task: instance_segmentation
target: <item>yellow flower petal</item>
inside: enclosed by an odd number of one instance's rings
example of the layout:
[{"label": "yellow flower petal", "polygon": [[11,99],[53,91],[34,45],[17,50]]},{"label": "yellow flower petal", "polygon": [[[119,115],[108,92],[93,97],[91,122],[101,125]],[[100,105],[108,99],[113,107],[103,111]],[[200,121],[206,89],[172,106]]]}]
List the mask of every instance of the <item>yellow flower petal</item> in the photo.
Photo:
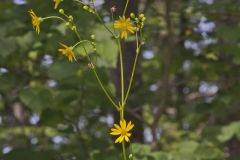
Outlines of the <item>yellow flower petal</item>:
[{"label": "yellow flower petal", "polygon": [[39,35],[40,32],[40,23],[44,20],[42,18],[37,16],[32,9],[28,11],[29,14],[32,20],[32,25],[35,30]]},{"label": "yellow flower petal", "polygon": [[121,120],[120,123],[121,129],[125,129],[126,127],[126,121],[125,120]]},{"label": "yellow flower petal", "polygon": [[114,127],[119,130],[121,130],[121,128],[118,124],[114,124]]},{"label": "yellow flower petal", "polygon": [[117,135],[121,134],[121,131],[120,131],[116,129],[111,129],[112,132],[109,134],[113,135]]},{"label": "yellow flower petal", "polygon": [[121,143],[120,140],[122,137],[121,135],[120,137],[118,137],[115,141],[115,143]]},{"label": "yellow flower petal", "polygon": [[72,47],[68,47],[68,46],[61,43],[59,44],[63,45],[61,46],[65,48],[61,48],[57,50],[63,55],[67,57],[70,62],[73,62],[74,59],[76,62],[76,58],[75,55],[73,51],[73,48]]},{"label": "yellow flower petal", "polygon": [[129,142],[129,140],[128,136],[125,136],[125,141],[128,142]]},{"label": "yellow flower petal", "polygon": [[111,132],[110,134],[115,136],[119,135],[119,136],[115,141],[115,143],[120,143],[124,141],[128,142],[130,141],[129,137],[131,136],[131,132],[130,134],[129,132],[134,126],[131,121],[128,123],[127,124],[126,120],[122,120],[119,122],[120,124],[121,125],[115,124],[114,125],[115,128],[111,128]]},{"label": "yellow flower petal", "polygon": [[134,127],[134,124],[131,124],[131,121],[130,121],[127,126],[126,130],[129,131]]},{"label": "yellow flower petal", "polygon": [[61,1],[62,0],[53,0],[55,4],[54,5],[54,9],[57,9]]},{"label": "yellow flower petal", "polygon": [[126,40],[128,37],[128,32],[133,33],[135,32],[134,26],[132,24],[130,18],[125,19],[127,18],[124,16],[121,17],[119,17],[119,20],[115,21],[114,26],[114,28],[120,30],[121,32],[121,38]]}]

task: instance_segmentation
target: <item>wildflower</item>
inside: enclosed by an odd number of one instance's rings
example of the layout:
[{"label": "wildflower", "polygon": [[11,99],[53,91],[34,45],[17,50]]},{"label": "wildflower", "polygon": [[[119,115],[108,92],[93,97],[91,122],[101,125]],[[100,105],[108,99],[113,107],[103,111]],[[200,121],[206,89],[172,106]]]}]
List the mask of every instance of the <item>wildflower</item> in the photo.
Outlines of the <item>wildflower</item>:
[{"label": "wildflower", "polygon": [[62,0],[53,0],[55,4],[54,5],[54,9],[57,9],[59,5]]},{"label": "wildflower", "polygon": [[42,18],[37,16],[32,9],[29,11],[28,12],[32,19],[32,25],[34,29],[35,29],[38,34],[40,33],[40,23],[44,20]]},{"label": "wildflower", "polygon": [[63,48],[57,50],[63,54],[63,55],[67,57],[70,62],[73,62],[74,59],[76,62],[76,58],[73,51],[73,47],[69,47],[65,45],[60,43],[64,48]]},{"label": "wildflower", "polygon": [[128,132],[134,127],[134,124],[130,121],[127,125],[125,120],[121,120],[120,123],[120,125],[116,124],[113,125],[116,127],[111,129],[112,132],[109,134],[114,135],[120,135],[115,141],[115,143],[120,143],[125,140],[127,142],[131,141],[129,139],[129,138],[131,135],[132,134]]},{"label": "wildflower", "polygon": [[126,40],[128,37],[128,32],[134,33],[135,29],[131,22],[130,23],[130,18],[127,18],[126,20],[125,16],[119,18],[121,19],[117,21],[115,21],[114,26],[115,29],[117,29],[121,30],[121,38]]}]

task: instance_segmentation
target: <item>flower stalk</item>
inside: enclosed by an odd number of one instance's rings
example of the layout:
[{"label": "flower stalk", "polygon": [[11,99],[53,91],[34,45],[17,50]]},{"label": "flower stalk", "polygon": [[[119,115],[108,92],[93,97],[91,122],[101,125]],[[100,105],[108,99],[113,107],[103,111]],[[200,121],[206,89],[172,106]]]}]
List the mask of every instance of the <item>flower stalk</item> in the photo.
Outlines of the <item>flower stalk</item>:
[{"label": "flower stalk", "polygon": [[[120,72],[121,90],[121,97],[119,97],[120,101],[119,103],[115,101],[109,92],[104,85],[97,71],[96,67],[91,58],[84,44],[85,42],[91,44],[95,52],[96,50],[95,35],[91,35],[91,40],[83,39],[80,35],[77,26],[74,21],[74,17],[65,13],[65,11],[61,8],[58,12],[61,16],[38,17],[32,10],[29,11],[32,21],[32,25],[35,30],[39,35],[40,31],[40,24],[45,20],[52,19],[56,19],[60,20],[65,23],[66,26],[74,32],[79,41],[72,46],[68,46],[64,44],[60,43],[62,47],[58,51],[63,55],[71,62],[76,62],[77,58],[74,52],[74,48],[80,45],[83,49],[86,57],[88,61],[88,67],[92,70],[95,77],[100,87],[103,91],[109,101],[118,112],[120,116],[120,120],[119,124],[114,124],[114,128],[111,129],[112,132],[110,134],[115,136],[119,136],[115,141],[115,143],[122,143],[122,149],[123,159],[127,160],[127,153],[125,144],[130,141],[131,133],[129,132],[133,129],[134,125],[130,120],[127,124],[124,116],[126,104],[131,90],[140,51],[143,44],[142,40],[143,36],[142,31],[144,25],[145,17],[142,13],[137,17],[131,12],[130,17],[126,17],[126,13],[130,0],[127,0],[124,9],[122,16],[116,21],[113,13],[116,9],[115,7],[111,9],[111,14],[113,22],[112,28],[107,26],[104,21],[101,17],[96,8],[93,0],[90,1],[90,4],[86,4],[80,0],[74,0],[82,5],[84,10],[95,16],[98,20],[113,37],[116,41],[119,51]],[[127,86],[125,86],[124,67],[122,44],[121,42],[126,40],[133,34],[135,34],[136,48],[136,56],[135,56],[130,78]],[[57,9],[63,0],[54,0],[54,9]]]}]

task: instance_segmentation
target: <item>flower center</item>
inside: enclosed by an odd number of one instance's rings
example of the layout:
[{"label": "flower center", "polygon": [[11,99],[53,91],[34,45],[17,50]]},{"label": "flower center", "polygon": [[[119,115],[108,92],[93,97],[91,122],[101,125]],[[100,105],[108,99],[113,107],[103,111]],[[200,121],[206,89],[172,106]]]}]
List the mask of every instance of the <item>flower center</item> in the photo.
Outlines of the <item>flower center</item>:
[{"label": "flower center", "polygon": [[122,24],[122,28],[125,30],[127,30],[127,26],[128,26],[126,22],[123,22]]},{"label": "flower center", "polygon": [[121,135],[125,136],[127,132],[125,129],[122,129],[121,131]]}]

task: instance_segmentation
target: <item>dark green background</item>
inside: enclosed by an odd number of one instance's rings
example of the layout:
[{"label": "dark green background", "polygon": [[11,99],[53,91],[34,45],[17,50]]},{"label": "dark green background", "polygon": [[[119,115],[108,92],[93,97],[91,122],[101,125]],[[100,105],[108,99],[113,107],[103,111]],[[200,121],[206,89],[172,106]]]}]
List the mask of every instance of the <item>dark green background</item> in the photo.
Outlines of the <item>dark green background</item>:
[{"label": "dark green background", "polygon": [[[144,12],[147,19],[144,31],[146,41],[138,68],[137,79],[127,107],[129,116],[127,120],[136,117],[134,123],[138,126],[137,133],[133,133],[131,145],[128,150],[134,153],[134,157],[139,160],[240,160],[240,154],[240,63],[240,2],[236,0],[223,0],[208,1],[186,0],[149,0],[145,1],[137,1],[140,12]],[[72,46],[78,39],[62,22],[55,20],[44,21],[41,25],[41,34],[37,35],[31,25],[31,20],[27,12],[31,7],[37,15],[42,17],[59,14],[53,8],[53,2],[49,0],[29,0],[24,4],[18,5],[10,0],[1,0],[0,7],[0,160],[83,160],[87,159],[98,160],[116,160],[121,159],[120,145],[114,145],[114,140],[109,134],[114,117],[114,109],[105,97],[87,64],[87,60],[80,47],[75,50],[78,57],[78,63],[70,63],[61,55],[57,51],[60,42]],[[77,22],[82,36],[88,40],[91,34],[96,34],[98,53],[91,55],[97,65],[97,69],[104,83],[117,101],[116,70],[118,54],[116,45],[107,32],[92,15],[82,10],[82,7],[70,0],[65,0],[60,6],[64,8],[67,14],[72,14]],[[109,16],[110,0],[100,7],[99,11],[102,16]],[[145,132],[145,143],[139,137]],[[92,52],[89,46],[87,51]],[[133,55],[129,53],[128,58]]]}]

